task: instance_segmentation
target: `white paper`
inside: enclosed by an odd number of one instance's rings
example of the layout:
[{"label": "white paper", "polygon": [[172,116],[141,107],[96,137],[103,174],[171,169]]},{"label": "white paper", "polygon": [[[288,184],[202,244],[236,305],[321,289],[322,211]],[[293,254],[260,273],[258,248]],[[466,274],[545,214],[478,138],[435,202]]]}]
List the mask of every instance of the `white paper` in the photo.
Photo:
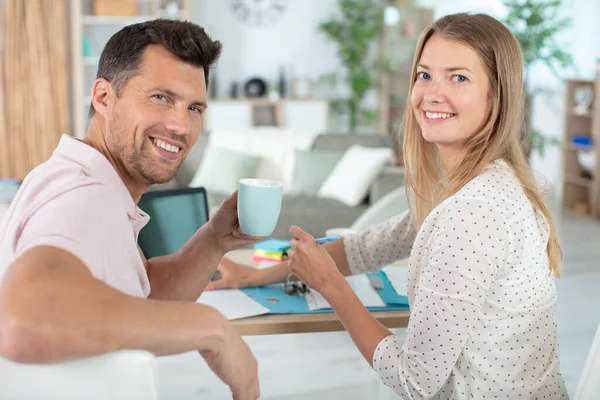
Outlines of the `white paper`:
[{"label": "white paper", "polygon": [[[372,287],[367,275],[361,274],[363,275],[356,275],[347,277],[346,279],[356,295],[363,304],[367,307],[385,307],[385,304],[375,289]],[[313,290],[311,290],[305,294],[306,300],[310,310],[313,310],[327,308],[331,308],[328,302],[317,292]]]},{"label": "white paper", "polygon": [[227,289],[221,290],[207,291],[203,292],[197,302],[206,305],[213,307],[219,311],[229,320],[233,320],[253,316],[265,314],[270,311],[258,303],[241,291],[236,289]]},{"label": "white paper", "polygon": [[386,266],[382,270],[386,275],[392,286],[399,296],[408,296],[408,268],[404,267]]}]

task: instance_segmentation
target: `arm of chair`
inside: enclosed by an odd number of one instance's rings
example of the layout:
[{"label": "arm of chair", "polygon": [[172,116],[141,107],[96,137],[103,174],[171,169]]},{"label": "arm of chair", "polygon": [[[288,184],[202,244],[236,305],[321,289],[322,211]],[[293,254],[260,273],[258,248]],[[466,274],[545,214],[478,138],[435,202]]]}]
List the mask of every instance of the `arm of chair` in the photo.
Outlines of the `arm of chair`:
[{"label": "arm of chair", "polygon": [[120,400],[139,399],[158,400],[158,370],[155,356],[150,352],[139,350],[123,350],[117,352],[55,364],[42,365],[38,364],[21,364],[0,358],[0,374],[2,382],[2,399],[28,400],[39,399],[55,400],[64,399],[111,399]]}]

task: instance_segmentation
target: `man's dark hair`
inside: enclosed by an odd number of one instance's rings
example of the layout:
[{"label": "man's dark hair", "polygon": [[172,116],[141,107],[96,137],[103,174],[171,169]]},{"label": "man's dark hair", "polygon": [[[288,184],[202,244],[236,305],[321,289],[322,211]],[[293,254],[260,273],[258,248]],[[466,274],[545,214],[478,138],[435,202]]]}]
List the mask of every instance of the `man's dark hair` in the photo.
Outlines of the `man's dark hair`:
[{"label": "man's dark hair", "polygon": [[[103,78],[110,82],[117,96],[120,96],[125,83],[138,73],[143,53],[149,45],[160,45],[181,60],[194,66],[203,68],[207,87],[209,82],[209,69],[217,60],[221,52],[221,43],[217,41],[212,41],[203,28],[191,22],[162,19],[157,19],[124,27],[110,38],[102,52],[98,67],[97,78]],[[89,113],[89,118],[93,116],[95,109],[91,103]]]}]

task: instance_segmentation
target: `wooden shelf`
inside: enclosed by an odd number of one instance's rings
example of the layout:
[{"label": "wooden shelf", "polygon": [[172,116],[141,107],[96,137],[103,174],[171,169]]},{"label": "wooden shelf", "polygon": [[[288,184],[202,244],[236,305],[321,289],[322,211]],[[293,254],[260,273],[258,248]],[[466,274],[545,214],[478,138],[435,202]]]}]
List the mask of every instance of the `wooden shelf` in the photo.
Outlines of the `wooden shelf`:
[{"label": "wooden shelf", "polygon": [[593,110],[587,110],[584,112],[577,111],[577,110],[572,108],[572,109],[569,110],[568,114],[570,117],[585,118],[592,118],[594,114]]},{"label": "wooden shelf", "polygon": [[151,15],[129,16],[101,16],[85,15],[87,16],[82,16],[81,20],[82,24],[87,25],[112,25],[123,26],[147,21],[156,18]]},{"label": "wooden shelf", "polygon": [[582,187],[589,188],[593,184],[593,180],[592,179],[588,179],[581,177],[569,175],[568,175],[566,176],[565,177],[565,182],[567,183],[576,185]]},{"label": "wooden shelf", "polygon": [[[579,79],[566,81],[565,104],[565,121],[563,137],[563,208],[568,209],[574,209],[585,210],[580,212],[588,213],[595,217],[600,217],[600,144],[600,87],[600,77],[596,81]],[[578,88],[591,85],[595,93],[594,97],[596,103],[583,113],[576,109],[573,99],[573,95]],[[578,151],[591,151],[595,152],[597,163],[592,173],[592,178],[584,178],[580,175],[583,171],[578,159]],[[585,147],[571,142],[574,135],[587,135],[593,138],[592,146]]]}]

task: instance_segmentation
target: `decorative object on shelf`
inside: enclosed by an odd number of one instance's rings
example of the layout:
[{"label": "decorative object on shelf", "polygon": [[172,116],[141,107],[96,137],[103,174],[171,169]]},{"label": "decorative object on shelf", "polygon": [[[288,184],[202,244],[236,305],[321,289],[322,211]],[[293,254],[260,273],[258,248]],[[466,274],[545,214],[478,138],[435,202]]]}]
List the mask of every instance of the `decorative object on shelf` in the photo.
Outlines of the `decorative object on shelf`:
[{"label": "decorative object on shelf", "polygon": [[311,83],[309,79],[303,78],[298,78],[293,80],[292,89],[292,97],[296,99],[307,99],[311,97]]},{"label": "decorative object on shelf", "polygon": [[571,25],[571,20],[563,15],[561,0],[529,0],[524,2],[520,0],[503,0],[504,5],[509,12],[504,21],[507,26],[517,38],[522,50],[524,67],[525,101],[526,108],[525,117],[525,129],[523,133],[523,148],[528,158],[534,149],[543,157],[546,145],[559,145],[561,141],[548,137],[531,127],[531,112],[533,97],[542,92],[542,89],[530,87],[529,75],[534,64],[541,62],[547,66],[553,74],[559,77],[559,70],[575,66],[571,55],[564,46],[556,42],[555,35]]},{"label": "decorative object on shelf", "polygon": [[270,24],[278,21],[284,13],[288,4],[288,0],[230,0],[232,10],[239,20],[250,25],[254,25],[256,26]]},{"label": "decorative object on shelf", "polygon": [[593,144],[593,142],[592,138],[588,135],[574,135],[572,138],[571,142],[573,146],[579,148],[584,149],[588,149],[592,148]]},{"label": "decorative object on shelf", "polygon": [[287,94],[287,84],[285,74],[285,70],[284,66],[280,66],[279,71],[279,79],[278,84],[279,94],[280,98],[284,98]]},{"label": "decorative object on shelf", "polygon": [[137,7],[137,0],[93,0],[93,11],[94,15],[99,16],[136,16],[138,12]]},{"label": "decorative object on shelf", "polygon": [[245,83],[244,88],[244,95],[249,98],[255,98],[262,97],[266,96],[267,92],[267,84],[264,79],[256,77],[250,79]]},{"label": "decorative object on shelf", "polygon": [[575,104],[575,112],[580,115],[585,114],[589,111],[594,99],[594,93],[592,85],[583,85],[576,89],[573,94],[573,100]]},{"label": "decorative object on shelf", "polygon": [[577,150],[577,159],[581,167],[587,175],[588,173],[591,178],[593,176],[593,172],[595,168],[596,163],[595,152],[592,150]]},{"label": "decorative object on shelf", "polygon": [[82,56],[85,57],[91,57],[94,55],[92,47],[91,42],[88,36],[83,36],[82,41]]},{"label": "decorative object on shelf", "polygon": [[178,2],[173,0],[167,3],[164,7],[164,15],[166,18],[173,19],[177,19],[179,16],[180,11],[179,9]]},{"label": "decorative object on shelf", "polygon": [[[345,70],[341,79],[346,83],[350,90],[350,95],[342,99],[332,99],[331,104],[332,112],[342,113],[348,116],[348,129],[350,134],[354,134],[359,124],[364,123],[368,124],[375,121],[375,111],[363,105],[363,101],[367,92],[374,87],[375,79],[374,75],[375,67],[369,57],[369,49],[377,37],[384,20],[384,13],[377,0],[339,0],[339,13],[319,25],[319,30],[338,45],[338,55]],[[324,77],[324,81],[329,81],[333,86],[339,78],[337,72]]]},{"label": "decorative object on shelf", "polygon": [[236,81],[232,82],[230,88],[230,92],[229,94],[232,99],[235,99],[239,97],[239,85]]}]

